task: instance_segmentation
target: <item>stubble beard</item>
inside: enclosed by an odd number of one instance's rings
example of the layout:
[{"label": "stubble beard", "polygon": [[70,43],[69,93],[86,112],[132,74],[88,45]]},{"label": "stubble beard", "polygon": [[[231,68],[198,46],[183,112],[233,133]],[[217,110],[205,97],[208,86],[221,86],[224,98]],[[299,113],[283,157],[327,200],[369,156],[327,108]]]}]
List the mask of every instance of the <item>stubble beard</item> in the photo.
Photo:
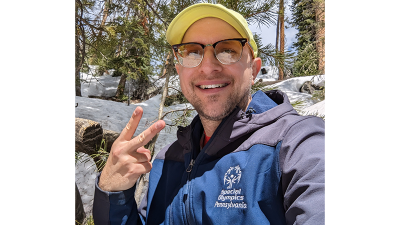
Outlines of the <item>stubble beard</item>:
[{"label": "stubble beard", "polygon": [[[251,78],[249,85],[240,97],[240,91],[232,91],[229,95],[226,101],[220,103],[223,104],[218,108],[222,108],[222,110],[218,110],[214,109],[210,110],[206,110],[206,107],[203,105],[208,103],[202,103],[200,99],[192,92],[191,97],[189,101],[193,106],[197,112],[199,114],[200,118],[212,121],[220,121],[231,113],[235,109],[236,105],[244,111],[245,111],[248,104],[251,98]],[[212,95],[207,98],[206,102],[216,102],[220,99],[220,95]]]}]

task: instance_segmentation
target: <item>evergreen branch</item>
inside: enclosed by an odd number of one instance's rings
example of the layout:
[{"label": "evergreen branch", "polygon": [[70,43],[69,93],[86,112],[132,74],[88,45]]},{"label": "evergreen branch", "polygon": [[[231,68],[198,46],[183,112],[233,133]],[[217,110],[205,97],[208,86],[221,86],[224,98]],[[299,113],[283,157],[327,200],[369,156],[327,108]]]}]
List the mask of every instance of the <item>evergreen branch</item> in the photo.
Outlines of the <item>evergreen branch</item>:
[{"label": "evergreen branch", "polygon": [[257,11],[253,13],[246,16],[246,18],[251,18],[264,13],[273,13],[269,10],[271,9],[266,9],[268,10],[258,11],[257,13]]},{"label": "evergreen branch", "polygon": [[109,59],[99,50],[98,49],[98,48],[87,42],[86,43],[86,44],[93,48],[98,52],[107,60]]},{"label": "evergreen branch", "polygon": [[[97,27],[91,24],[87,21],[85,20],[87,19],[85,19],[81,17],[82,18],[80,18],[82,22],[89,26],[92,30],[95,29],[99,31],[103,31],[105,30],[101,27]],[[94,34],[94,31],[93,32]]]}]

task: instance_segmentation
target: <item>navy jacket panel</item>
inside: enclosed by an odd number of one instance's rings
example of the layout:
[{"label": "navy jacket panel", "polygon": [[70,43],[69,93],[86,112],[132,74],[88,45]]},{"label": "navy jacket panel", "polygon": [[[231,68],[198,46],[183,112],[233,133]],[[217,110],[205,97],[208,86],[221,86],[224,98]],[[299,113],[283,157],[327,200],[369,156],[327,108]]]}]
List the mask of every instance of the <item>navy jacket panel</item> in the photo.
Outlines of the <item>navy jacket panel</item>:
[{"label": "navy jacket panel", "polygon": [[95,196],[93,204],[93,213],[94,223],[97,225],[108,225],[141,224],[139,217],[135,200],[134,199],[134,193],[136,185],[129,189],[124,191],[116,192],[109,192],[101,190],[98,186],[99,174],[96,179],[95,184]]}]

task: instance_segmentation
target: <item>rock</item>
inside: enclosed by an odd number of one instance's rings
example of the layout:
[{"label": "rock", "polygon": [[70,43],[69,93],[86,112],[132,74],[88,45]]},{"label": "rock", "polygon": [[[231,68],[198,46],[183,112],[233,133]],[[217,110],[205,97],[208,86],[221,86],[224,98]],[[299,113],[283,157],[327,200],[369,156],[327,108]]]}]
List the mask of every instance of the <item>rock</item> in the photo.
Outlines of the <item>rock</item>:
[{"label": "rock", "polygon": [[315,84],[311,81],[307,81],[301,86],[300,91],[300,92],[305,93],[311,94],[312,95],[316,90],[320,90],[325,86],[325,82],[324,80],[320,82],[316,84]]},{"label": "rock", "polygon": [[313,94],[313,93],[315,90],[315,89],[310,81],[307,81],[301,86],[300,91],[300,92],[304,93]]},{"label": "rock", "polygon": [[95,187],[95,179],[98,174],[98,170],[97,169],[94,161],[91,157],[84,153],[79,153],[80,158],[75,165],[75,183],[79,191],[85,214],[86,219],[92,215],[93,202]]}]

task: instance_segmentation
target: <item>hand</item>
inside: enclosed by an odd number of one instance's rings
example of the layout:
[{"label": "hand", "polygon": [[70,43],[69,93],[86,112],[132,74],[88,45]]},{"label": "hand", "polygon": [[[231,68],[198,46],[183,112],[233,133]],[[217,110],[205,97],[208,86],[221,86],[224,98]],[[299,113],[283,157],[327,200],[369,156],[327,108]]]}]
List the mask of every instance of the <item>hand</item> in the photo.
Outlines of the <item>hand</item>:
[{"label": "hand", "polygon": [[153,124],[147,129],[135,138],[131,139],[136,130],[143,113],[143,109],[141,107],[137,107],[133,113],[128,123],[119,136],[113,144],[108,158],[99,180],[99,187],[103,190],[112,192],[126,190],[132,187],[140,176],[141,175],[150,171],[152,167],[151,161],[151,155],[149,150],[142,147],[146,144],[159,132],[165,127],[165,121],[160,120]]}]

